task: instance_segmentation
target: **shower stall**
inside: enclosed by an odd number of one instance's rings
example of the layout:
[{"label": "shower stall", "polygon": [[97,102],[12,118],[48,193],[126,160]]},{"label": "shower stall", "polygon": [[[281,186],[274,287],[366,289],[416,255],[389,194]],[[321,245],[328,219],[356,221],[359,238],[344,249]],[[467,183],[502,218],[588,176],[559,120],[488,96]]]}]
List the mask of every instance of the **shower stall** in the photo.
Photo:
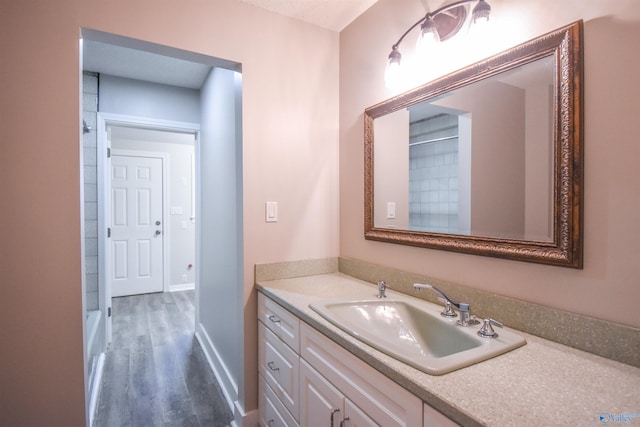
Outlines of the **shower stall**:
[{"label": "shower stall", "polygon": [[97,398],[105,352],[105,338],[104,313],[100,306],[98,279],[99,268],[98,257],[98,200],[97,171],[97,135],[96,128],[98,104],[98,86],[99,76],[95,73],[84,71],[82,78],[83,94],[82,98],[83,110],[82,117],[83,191],[84,267],[85,297],[85,332],[86,394],[89,398],[89,412],[91,420],[93,414]]}]

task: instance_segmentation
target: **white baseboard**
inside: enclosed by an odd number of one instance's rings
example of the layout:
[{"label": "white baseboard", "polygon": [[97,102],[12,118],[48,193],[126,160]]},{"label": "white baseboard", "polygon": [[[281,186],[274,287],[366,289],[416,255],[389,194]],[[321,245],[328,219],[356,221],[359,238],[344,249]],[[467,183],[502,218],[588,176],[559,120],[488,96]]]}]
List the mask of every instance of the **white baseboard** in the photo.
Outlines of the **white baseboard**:
[{"label": "white baseboard", "polygon": [[190,290],[194,290],[195,288],[195,283],[183,283],[185,284],[180,284],[170,285],[169,288],[169,292],[173,292]]},{"label": "white baseboard", "polygon": [[205,354],[205,356],[221,388],[228,405],[232,413],[236,414],[234,402],[237,402],[238,398],[238,389],[235,381],[219,355],[207,333],[200,323],[197,326],[195,335],[199,342]]},{"label": "white baseboard", "polygon": [[89,425],[91,426],[93,422],[94,417],[100,390],[104,365],[105,361],[105,354],[104,352],[99,355],[95,368],[93,383],[93,387],[90,391],[89,410]]},{"label": "white baseboard", "polygon": [[258,427],[258,409],[245,413],[239,401],[237,384],[233,379],[208,335],[200,323],[195,334],[205,354],[205,356],[223,392],[225,398],[234,418],[230,425],[233,427]]}]

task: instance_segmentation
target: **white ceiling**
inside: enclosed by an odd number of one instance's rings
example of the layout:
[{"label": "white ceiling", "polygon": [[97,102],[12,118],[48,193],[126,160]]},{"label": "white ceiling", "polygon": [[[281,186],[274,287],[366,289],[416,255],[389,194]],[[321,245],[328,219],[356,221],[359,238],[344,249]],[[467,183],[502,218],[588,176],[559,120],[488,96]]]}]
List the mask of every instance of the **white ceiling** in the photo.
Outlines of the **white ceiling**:
[{"label": "white ceiling", "polygon": [[209,65],[173,57],[125,47],[113,44],[96,41],[85,38],[83,42],[83,70],[121,77],[195,89],[200,89],[211,67]]},{"label": "white ceiling", "polygon": [[[167,52],[163,47],[97,32],[92,32],[83,39],[83,70],[116,76],[196,89],[201,87],[212,65],[217,65],[214,58],[208,58],[200,55],[195,58],[187,52]],[[237,0],[286,16],[313,24],[334,31],[340,31],[378,0]]]}]

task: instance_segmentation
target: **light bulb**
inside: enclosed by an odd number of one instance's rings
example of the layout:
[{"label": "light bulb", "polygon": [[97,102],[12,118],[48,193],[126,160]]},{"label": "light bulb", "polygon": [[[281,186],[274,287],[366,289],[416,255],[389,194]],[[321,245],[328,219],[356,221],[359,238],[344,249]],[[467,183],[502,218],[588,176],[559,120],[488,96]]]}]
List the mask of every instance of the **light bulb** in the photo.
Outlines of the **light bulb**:
[{"label": "light bulb", "polygon": [[432,18],[429,14],[421,26],[420,34],[417,41],[416,50],[417,54],[424,59],[428,54],[429,50],[437,46],[440,41],[440,37],[437,28],[436,24]]},{"label": "light bulb", "polygon": [[392,51],[389,55],[387,65],[385,72],[385,84],[387,88],[393,88],[397,86],[400,81],[401,67],[401,55],[396,46],[394,46]]}]

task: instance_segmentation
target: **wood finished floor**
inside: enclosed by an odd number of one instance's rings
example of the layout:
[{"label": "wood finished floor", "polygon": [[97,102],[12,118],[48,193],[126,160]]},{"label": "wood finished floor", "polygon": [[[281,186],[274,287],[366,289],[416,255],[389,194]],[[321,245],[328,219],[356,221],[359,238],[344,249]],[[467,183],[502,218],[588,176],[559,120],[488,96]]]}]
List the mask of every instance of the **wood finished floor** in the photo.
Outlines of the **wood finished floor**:
[{"label": "wood finished floor", "polygon": [[228,426],[232,420],[232,414],[224,399],[220,388],[194,335],[194,291],[139,295],[113,299],[113,339],[106,356],[99,399],[93,427],[144,426]]}]

